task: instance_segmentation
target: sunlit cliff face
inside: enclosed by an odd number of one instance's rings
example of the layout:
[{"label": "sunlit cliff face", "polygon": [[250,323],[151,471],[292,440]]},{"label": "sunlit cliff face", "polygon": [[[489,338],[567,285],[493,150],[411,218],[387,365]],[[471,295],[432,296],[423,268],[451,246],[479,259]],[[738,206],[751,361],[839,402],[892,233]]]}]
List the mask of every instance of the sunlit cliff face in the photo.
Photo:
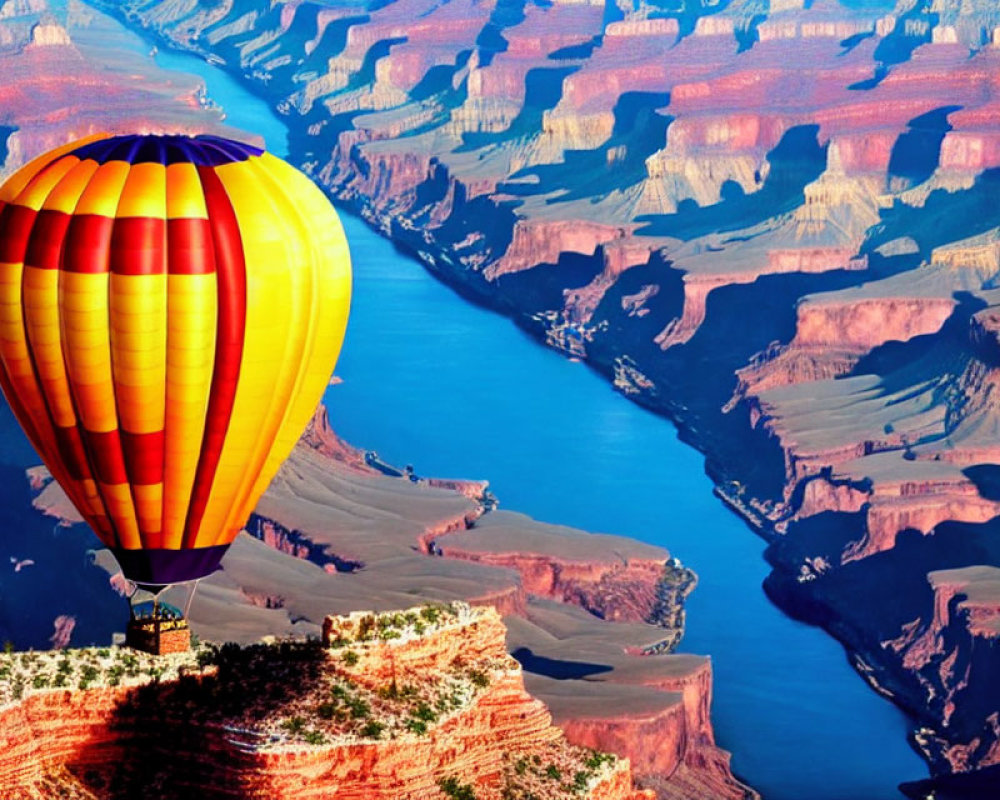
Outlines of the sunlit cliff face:
[{"label": "sunlit cliff face", "polygon": [[[505,652],[505,630],[496,611],[459,604],[437,604],[378,615],[366,611],[349,618],[326,618],[323,641],[288,640],[250,647],[202,645],[192,653],[155,658],[118,648],[70,650],[57,654],[16,654],[0,657],[4,756],[0,761],[0,779],[7,790],[38,797],[94,792],[106,798],[128,797],[142,786],[156,785],[161,797],[178,797],[195,781],[204,796],[298,798],[324,791],[350,798],[392,798],[406,793],[428,795],[463,787],[487,799],[540,791],[603,800],[652,800],[653,794],[634,789],[629,761],[568,744],[543,705],[525,692],[518,663]],[[159,741],[166,750],[151,759]],[[80,685],[64,689],[68,677]],[[569,777],[565,791],[560,787],[563,774]]]}]

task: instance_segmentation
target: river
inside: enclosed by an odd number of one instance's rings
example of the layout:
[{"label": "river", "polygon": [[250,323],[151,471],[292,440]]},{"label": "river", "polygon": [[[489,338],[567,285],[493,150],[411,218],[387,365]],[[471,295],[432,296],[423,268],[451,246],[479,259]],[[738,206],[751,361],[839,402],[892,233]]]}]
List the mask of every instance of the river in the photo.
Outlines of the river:
[{"label": "river", "polygon": [[[734,771],[770,800],[900,800],[897,783],[926,776],[925,766],[905,741],[909,723],[897,709],[870,690],[848,664],[841,646],[819,629],[790,620],[766,599],[760,586],[769,569],[762,557],[763,543],[714,497],[700,454],[679,441],[672,424],[617,395],[603,377],[539,345],[503,317],[467,303],[353,215],[343,214],[355,268],[355,294],[346,341],[337,372],[344,382],[329,389],[326,398],[334,428],[351,443],[373,449],[393,464],[413,464],[422,475],[489,479],[503,506],[548,521],[630,536],[665,546],[699,574],[699,584],[688,603],[687,631],[681,650],[712,655],[715,678],[713,720],[719,744],[733,752]],[[287,152],[287,129],[262,100],[246,91],[230,76],[194,56],[160,51],[155,60],[163,67],[200,75],[231,125],[263,135],[272,153]]]}]

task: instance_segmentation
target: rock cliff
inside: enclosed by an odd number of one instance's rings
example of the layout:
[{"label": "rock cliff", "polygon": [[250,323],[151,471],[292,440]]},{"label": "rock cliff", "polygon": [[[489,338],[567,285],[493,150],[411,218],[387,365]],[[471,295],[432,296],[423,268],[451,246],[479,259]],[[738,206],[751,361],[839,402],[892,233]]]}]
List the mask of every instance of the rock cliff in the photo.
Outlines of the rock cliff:
[{"label": "rock cliff", "polygon": [[[568,744],[543,704],[525,692],[519,665],[506,653],[504,628],[495,610],[452,605],[420,607],[384,615],[363,614],[326,620],[324,643],[289,640],[244,648],[203,646],[193,655],[175,656],[168,662],[117,650],[65,652],[59,659],[17,653],[5,658],[5,701],[0,710],[0,783],[5,791],[45,797],[53,773],[83,796],[123,799],[155,791],[157,797],[235,797],[300,798],[332,795],[345,798],[438,798],[472,796],[493,800],[514,796],[583,797],[598,800],[645,800],[653,793],[634,789],[629,761]],[[39,686],[39,680],[75,672],[85,675],[76,689]],[[34,685],[10,694],[29,673]],[[87,670],[92,670],[94,686],[87,685]]]}]

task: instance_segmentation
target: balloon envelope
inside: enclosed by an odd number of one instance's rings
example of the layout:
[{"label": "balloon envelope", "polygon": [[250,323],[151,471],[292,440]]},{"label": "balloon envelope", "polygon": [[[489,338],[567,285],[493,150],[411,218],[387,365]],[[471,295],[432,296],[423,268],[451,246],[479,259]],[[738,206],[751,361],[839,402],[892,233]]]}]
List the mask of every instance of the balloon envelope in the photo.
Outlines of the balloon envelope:
[{"label": "balloon envelope", "polygon": [[68,145],[40,157],[17,172],[0,189],[0,387],[33,445],[82,515],[118,559],[127,577],[144,584],[167,584],[201,577],[212,572],[296,441],[327,386],[343,339],[350,302],[350,261],[343,230],[329,201],[305,175],[254,146],[212,136],[104,135]]}]

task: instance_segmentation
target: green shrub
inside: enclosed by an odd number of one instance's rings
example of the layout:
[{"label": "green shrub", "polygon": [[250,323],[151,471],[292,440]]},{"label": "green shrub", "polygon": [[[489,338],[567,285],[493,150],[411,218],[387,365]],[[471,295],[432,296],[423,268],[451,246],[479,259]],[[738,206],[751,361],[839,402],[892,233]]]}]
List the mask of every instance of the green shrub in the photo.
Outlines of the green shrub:
[{"label": "green shrub", "polygon": [[281,727],[288,732],[294,735],[302,734],[305,730],[306,723],[305,719],[300,716],[293,716],[282,722]]},{"label": "green shrub", "polygon": [[425,721],[412,718],[407,720],[406,725],[410,731],[419,735],[425,735],[427,732],[427,725]]},{"label": "green shrub", "polygon": [[353,697],[346,701],[352,718],[357,719],[367,718],[370,714],[370,706],[363,698],[357,697]]},{"label": "green shrub", "polygon": [[349,666],[353,666],[357,664],[359,660],[358,654],[354,651],[346,651],[342,656],[344,663]]},{"label": "green shrub", "polygon": [[596,770],[605,764],[612,764],[616,760],[614,755],[597,751],[591,751],[590,756],[586,759],[585,764],[586,767],[591,770]]},{"label": "green shrub", "polygon": [[199,649],[196,656],[196,660],[199,668],[203,669],[215,662],[215,653],[210,649]]},{"label": "green shrub", "polygon": [[481,688],[485,688],[489,686],[491,681],[489,676],[485,671],[474,669],[469,672],[469,678],[476,687]]},{"label": "green shrub", "polygon": [[378,696],[382,699],[387,700],[394,700],[398,699],[400,695],[398,687],[394,679],[393,682],[388,686],[380,687],[377,691]]},{"label": "green shrub", "polygon": [[476,796],[473,788],[471,784],[461,784],[456,777],[447,777],[438,782],[441,790],[446,796],[452,800],[476,800]]},{"label": "green shrub", "polygon": [[360,620],[358,629],[357,640],[362,642],[370,640],[373,636],[373,632],[376,624],[375,618],[370,615],[364,617]]},{"label": "green shrub", "polygon": [[346,715],[344,711],[338,707],[336,703],[328,701],[320,703],[317,707],[317,715],[324,719],[335,719],[342,720]]},{"label": "green shrub", "polygon": [[323,745],[327,740],[323,732],[315,729],[310,729],[304,733],[303,737],[306,742],[311,745]]},{"label": "green shrub", "polygon": [[382,733],[385,728],[384,724],[375,720],[368,720],[361,730],[361,736],[368,738],[379,739]]}]

